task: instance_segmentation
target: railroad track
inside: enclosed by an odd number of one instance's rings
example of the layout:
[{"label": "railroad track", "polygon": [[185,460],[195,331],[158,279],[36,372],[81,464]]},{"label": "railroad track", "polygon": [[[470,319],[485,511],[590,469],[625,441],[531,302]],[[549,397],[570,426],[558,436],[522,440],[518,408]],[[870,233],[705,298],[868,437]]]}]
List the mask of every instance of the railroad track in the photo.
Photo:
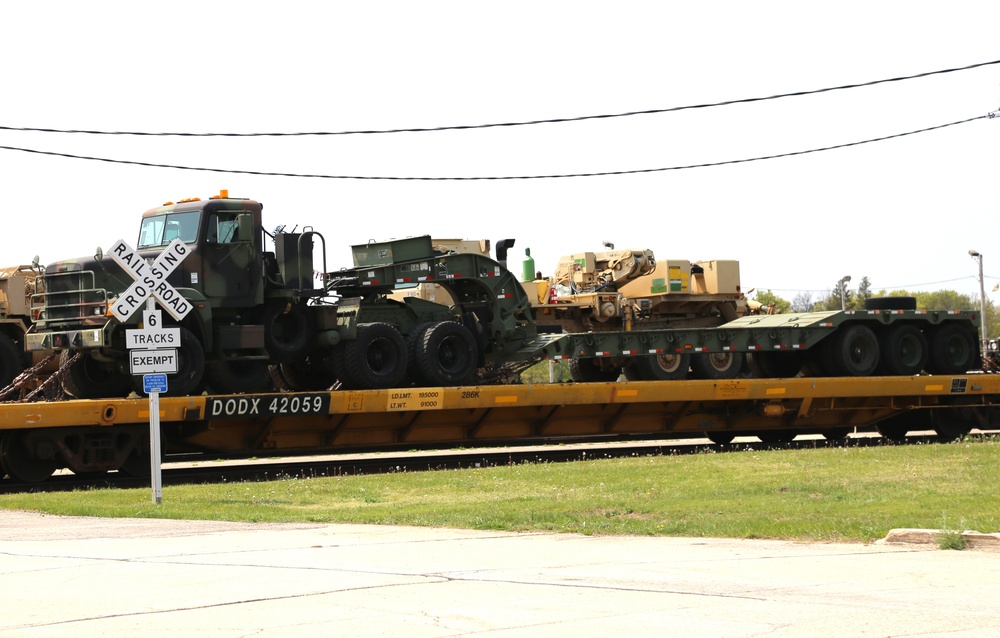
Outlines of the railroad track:
[{"label": "railroad track", "polygon": [[[702,453],[708,449],[718,452],[776,449],[805,449],[835,447],[869,447],[898,444],[874,435],[858,435],[834,442],[820,437],[807,438],[801,437],[789,443],[769,444],[752,440],[716,445],[699,439],[610,444],[606,443],[545,445],[539,446],[415,452],[385,452],[377,454],[343,455],[290,459],[286,458],[220,463],[206,457],[166,459],[162,467],[162,485],[203,484],[267,481],[293,477],[306,478],[402,472],[414,472],[539,463],[548,463],[631,457],[668,456]],[[77,490],[142,488],[150,485],[150,477],[137,477],[114,471],[102,476],[78,476],[67,471],[58,473],[42,483],[31,484],[19,483],[6,478],[0,481],[0,494],[56,492]],[[905,444],[925,444],[935,440],[933,433],[910,435]]]}]

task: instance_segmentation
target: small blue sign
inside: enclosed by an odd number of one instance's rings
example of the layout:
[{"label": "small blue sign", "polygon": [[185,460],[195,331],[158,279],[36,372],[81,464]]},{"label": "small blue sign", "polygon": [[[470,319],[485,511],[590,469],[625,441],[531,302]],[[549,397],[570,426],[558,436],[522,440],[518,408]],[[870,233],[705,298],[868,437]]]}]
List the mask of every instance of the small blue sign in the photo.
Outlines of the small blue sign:
[{"label": "small blue sign", "polygon": [[143,375],[143,391],[148,394],[155,392],[160,393],[164,393],[168,391],[167,375],[162,373],[150,373]]}]

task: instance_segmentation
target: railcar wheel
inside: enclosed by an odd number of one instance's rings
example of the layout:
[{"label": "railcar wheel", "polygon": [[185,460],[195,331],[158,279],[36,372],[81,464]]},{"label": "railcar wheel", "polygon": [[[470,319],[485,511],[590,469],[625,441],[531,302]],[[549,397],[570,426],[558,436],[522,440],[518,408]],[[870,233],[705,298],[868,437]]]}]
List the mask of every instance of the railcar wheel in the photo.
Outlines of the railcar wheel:
[{"label": "railcar wheel", "polygon": [[[377,322],[358,325],[355,339],[347,342],[342,349],[342,362],[333,361],[343,385],[349,389],[381,389],[398,387],[406,376],[407,368],[407,348],[404,339],[395,327],[386,323]],[[334,356],[339,356],[336,350]]]},{"label": "railcar wheel", "polygon": [[962,374],[976,368],[979,355],[976,336],[965,326],[955,323],[947,323],[936,327],[931,332],[929,338],[929,350],[928,371],[934,374]]},{"label": "railcar wheel", "polygon": [[275,303],[266,307],[263,312],[262,322],[264,326],[264,345],[273,360],[280,362],[290,361],[303,357],[316,335],[316,320],[309,307],[302,303],[288,305],[281,303]]},{"label": "railcar wheel", "polygon": [[879,344],[875,334],[871,329],[863,325],[852,325],[845,328],[842,332],[835,335],[832,345],[831,358],[833,364],[840,375],[854,377],[869,376],[873,374],[879,362]]},{"label": "railcar wheel", "polygon": [[796,437],[797,433],[793,431],[777,430],[773,431],[760,432],[756,435],[762,442],[768,445],[777,445],[791,442]]},{"label": "railcar wheel", "polygon": [[850,432],[850,428],[831,428],[821,432],[821,434],[826,440],[831,442],[844,440]]},{"label": "railcar wheel", "polygon": [[724,352],[722,353],[697,353],[691,356],[691,370],[695,379],[732,379],[738,377],[742,369],[743,357],[741,353]]},{"label": "railcar wheel", "polygon": [[568,366],[572,379],[577,382],[613,382],[618,380],[622,373],[620,369],[614,366],[601,367],[598,359],[591,359],[569,359]]},{"label": "railcar wheel", "polygon": [[0,438],[0,465],[5,473],[12,479],[24,483],[39,483],[50,477],[59,466],[54,459],[39,459],[27,448],[24,432],[9,432]]},{"label": "railcar wheel", "polygon": [[132,477],[139,478],[145,478],[151,476],[150,442],[148,432],[139,437],[135,445],[118,470],[119,472]]},{"label": "railcar wheel", "polygon": [[680,380],[686,377],[691,365],[691,355],[684,353],[661,354],[632,357],[629,364],[625,370],[626,378],[633,380]]},{"label": "railcar wheel", "polygon": [[925,368],[928,358],[928,341],[920,329],[911,324],[899,324],[888,327],[880,339],[879,371],[891,376],[910,376],[918,374]]},{"label": "railcar wheel", "polygon": [[106,363],[98,361],[86,353],[68,365],[75,351],[65,350],[60,353],[60,367],[63,371],[60,381],[65,392],[73,397],[80,399],[116,397],[124,397],[128,392],[130,385],[130,377],[121,372],[118,364],[111,362]]},{"label": "railcar wheel", "polygon": [[887,440],[894,442],[901,442],[905,441],[906,436],[909,430],[908,426],[893,424],[878,424],[876,427],[880,435]]},{"label": "railcar wheel", "polygon": [[221,394],[251,393],[269,391],[272,387],[271,375],[266,363],[259,360],[245,359],[216,360],[208,364],[206,370],[208,384],[214,392]]},{"label": "railcar wheel", "polygon": [[705,436],[713,443],[719,445],[726,445],[731,443],[735,439],[735,434],[730,432],[711,431],[705,432]]},{"label": "railcar wheel", "polygon": [[431,385],[448,386],[466,385],[471,382],[478,361],[477,342],[471,331],[460,323],[449,321],[434,323],[421,332],[421,339],[415,344],[416,356],[415,366],[421,380]]},{"label": "railcar wheel", "polygon": [[750,353],[749,360],[755,377],[764,378],[791,378],[797,376],[803,367],[803,358],[801,352],[758,352]]}]

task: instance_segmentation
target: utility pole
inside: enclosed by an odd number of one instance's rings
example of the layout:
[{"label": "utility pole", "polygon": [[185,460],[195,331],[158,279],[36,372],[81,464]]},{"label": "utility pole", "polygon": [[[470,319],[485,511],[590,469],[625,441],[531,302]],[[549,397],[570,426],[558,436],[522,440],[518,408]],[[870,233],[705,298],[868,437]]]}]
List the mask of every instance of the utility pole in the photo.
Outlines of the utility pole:
[{"label": "utility pole", "polygon": [[985,363],[988,338],[987,335],[986,312],[986,306],[983,267],[983,258],[982,254],[974,250],[969,250],[969,255],[978,262],[978,277],[980,292],[981,318],[981,327],[980,342],[982,359]]}]

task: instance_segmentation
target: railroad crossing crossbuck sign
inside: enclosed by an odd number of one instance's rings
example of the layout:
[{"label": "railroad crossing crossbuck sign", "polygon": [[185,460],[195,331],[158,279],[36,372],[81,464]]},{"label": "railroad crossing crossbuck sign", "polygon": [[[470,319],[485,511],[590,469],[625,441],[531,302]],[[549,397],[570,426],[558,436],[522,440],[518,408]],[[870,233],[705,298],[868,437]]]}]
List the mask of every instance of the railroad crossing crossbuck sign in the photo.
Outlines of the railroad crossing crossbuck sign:
[{"label": "railroad crossing crossbuck sign", "polygon": [[189,253],[188,247],[179,239],[175,238],[150,265],[124,240],[119,240],[108,250],[111,258],[136,280],[125,292],[120,295],[111,308],[112,313],[123,323],[148,299],[152,297],[159,301],[161,306],[178,322],[191,310],[191,304],[172,286],[167,281],[167,277]]}]

